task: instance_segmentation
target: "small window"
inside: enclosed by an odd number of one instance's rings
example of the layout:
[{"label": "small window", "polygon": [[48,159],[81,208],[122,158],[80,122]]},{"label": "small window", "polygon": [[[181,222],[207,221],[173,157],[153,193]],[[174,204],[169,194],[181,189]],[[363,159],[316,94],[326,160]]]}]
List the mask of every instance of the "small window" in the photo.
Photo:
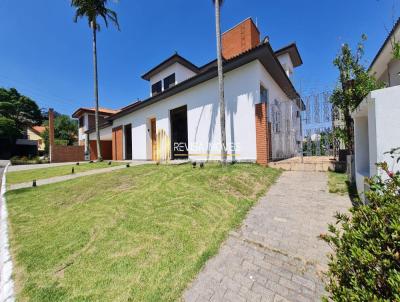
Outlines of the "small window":
[{"label": "small window", "polygon": [[260,102],[263,103],[268,103],[269,99],[269,93],[268,89],[264,88],[261,84],[260,89]]},{"label": "small window", "polygon": [[170,75],[164,79],[164,90],[168,89],[169,88],[174,86],[175,84],[175,73],[174,73]]},{"label": "small window", "polygon": [[152,85],[152,95],[157,95],[155,94],[161,93],[162,89],[162,83],[163,82],[160,81],[156,82],[156,83]]},{"label": "small window", "polygon": [[84,116],[83,116],[79,118],[79,128],[85,127],[84,126]]}]

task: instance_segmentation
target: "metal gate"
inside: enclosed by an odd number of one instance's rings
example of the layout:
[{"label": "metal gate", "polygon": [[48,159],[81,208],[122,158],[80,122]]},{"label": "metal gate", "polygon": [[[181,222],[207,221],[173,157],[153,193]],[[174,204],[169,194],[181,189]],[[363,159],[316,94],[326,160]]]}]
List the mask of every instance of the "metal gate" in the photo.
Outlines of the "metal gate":
[{"label": "metal gate", "polygon": [[302,138],[301,131],[301,113],[297,100],[283,101],[276,99],[270,102],[268,118],[270,133],[270,159],[273,161],[277,161],[293,157],[298,155],[301,149],[301,142]]},{"label": "metal gate", "polygon": [[335,156],[335,146],[336,142],[334,136],[333,126],[334,116],[332,108],[332,105],[329,100],[330,98],[330,94],[326,92],[307,96],[305,99],[306,110],[302,112],[303,135],[302,146],[302,156]]},{"label": "metal gate", "polygon": [[296,100],[288,101],[281,101],[276,99],[270,102],[268,118],[271,142],[270,149],[270,159],[273,161],[278,161],[294,157],[309,156],[336,156],[340,147],[339,139],[335,139],[334,129],[342,126],[340,115],[338,110],[335,110],[330,102],[330,93],[324,92],[306,96],[302,98],[305,106],[305,110],[301,111]]}]

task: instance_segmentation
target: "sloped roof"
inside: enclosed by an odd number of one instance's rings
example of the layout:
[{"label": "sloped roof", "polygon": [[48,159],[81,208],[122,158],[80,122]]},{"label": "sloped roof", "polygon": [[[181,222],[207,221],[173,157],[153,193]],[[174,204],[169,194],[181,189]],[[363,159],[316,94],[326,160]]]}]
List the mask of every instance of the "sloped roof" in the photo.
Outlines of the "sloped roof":
[{"label": "sloped roof", "polygon": [[[240,54],[228,60],[225,60],[223,64],[224,68],[224,72],[228,72],[240,67],[255,60],[259,60],[288,97],[297,101],[299,107],[303,109],[305,108],[304,104],[280,63],[270,45],[268,41],[266,41],[258,46]],[[217,75],[217,67],[214,60],[200,68],[198,74],[168,89],[137,104],[135,103],[124,108],[124,109],[108,118],[111,121],[152,104],[190,88],[218,76]]]},{"label": "sloped roof", "polygon": [[384,42],[378,51],[378,52],[374,58],[369,68],[371,70],[377,62],[378,60],[385,48],[390,42],[390,40],[398,29],[400,28],[400,18],[398,18],[396,22],[390,32],[386,38]]},{"label": "sloped roof", "polygon": [[184,66],[189,69],[195,73],[199,73],[199,68],[195,65],[186,59],[181,56],[177,53],[175,53],[175,54],[165,60],[153,68],[149,71],[142,75],[143,79],[148,81],[153,76],[157,74],[168,67],[176,63],[178,63]]},{"label": "sloped roof", "polygon": [[46,127],[44,126],[33,126],[29,128],[34,132],[39,135],[43,133],[46,129]]},{"label": "sloped roof", "polygon": [[278,56],[282,55],[283,54],[288,53],[294,67],[297,67],[303,64],[303,62],[297,47],[295,42],[292,43],[279,49],[275,51],[275,55]]},{"label": "sloped roof", "polygon": [[[82,114],[87,113],[95,113],[95,108],[90,108],[80,107],[82,108],[78,108],[72,115],[73,118],[79,118]],[[121,110],[116,110],[105,108],[99,108],[99,113],[103,115],[110,116],[119,112]]]}]

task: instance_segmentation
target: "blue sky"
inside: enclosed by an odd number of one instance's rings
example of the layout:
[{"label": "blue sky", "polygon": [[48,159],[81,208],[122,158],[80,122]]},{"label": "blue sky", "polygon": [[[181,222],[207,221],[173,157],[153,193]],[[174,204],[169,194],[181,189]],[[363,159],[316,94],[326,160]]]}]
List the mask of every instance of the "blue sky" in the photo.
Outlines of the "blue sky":
[{"label": "blue sky", "polygon": [[[13,87],[37,101],[41,107],[53,107],[59,112],[70,114],[78,107],[93,107],[93,94],[91,34],[86,21],[82,19],[77,25],[72,21],[74,12],[68,0],[0,0],[0,87]],[[371,61],[386,37],[394,21],[400,14],[400,0],[295,0],[277,1],[255,0],[226,0],[222,10],[222,29],[226,30],[247,17],[252,17],[257,21],[262,37],[269,35],[272,48],[277,49],[295,40],[305,63],[295,71],[295,83],[298,90],[304,94],[324,91],[333,87],[337,77],[332,61],[342,43],[348,42],[355,46],[362,33],[367,34],[366,53],[366,65]],[[112,27],[107,29],[103,26],[98,38],[100,94],[100,106],[118,108],[149,95],[148,83],[140,78],[142,74],[176,51],[197,65],[201,65],[215,58],[215,38],[214,11],[210,0],[164,0],[146,1],[120,0],[117,5],[112,2],[111,6],[119,15],[121,32]]]}]

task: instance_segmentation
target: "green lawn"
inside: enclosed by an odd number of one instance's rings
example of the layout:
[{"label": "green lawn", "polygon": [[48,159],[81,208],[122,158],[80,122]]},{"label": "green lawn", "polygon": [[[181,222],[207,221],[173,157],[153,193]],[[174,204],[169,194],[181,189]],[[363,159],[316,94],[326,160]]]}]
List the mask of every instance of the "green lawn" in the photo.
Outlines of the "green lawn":
[{"label": "green lawn", "polygon": [[75,173],[84,172],[90,170],[115,166],[124,164],[120,162],[112,162],[110,166],[107,162],[95,162],[93,163],[88,163],[80,164],[79,166],[75,165],[68,165],[46,168],[35,169],[19,171],[11,172],[7,173],[7,183],[8,185],[27,182],[31,182],[35,179],[37,180],[41,179],[45,179],[53,177],[66,175],[71,174],[72,168],[73,166]]},{"label": "green lawn", "polygon": [[330,171],[329,173],[328,171],[328,188],[330,193],[336,193],[340,195],[345,195],[349,194],[349,189],[348,178],[346,173],[342,173],[334,172]]},{"label": "green lawn", "polygon": [[216,164],[207,164],[204,169],[194,169],[189,165],[145,165],[34,188],[11,191],[7,192],[10,226],[11,249],[15,265],[15,277],[18,300],[24,301],[176,301],[207,260],[217,252],[220,245],[230,230],[238,226],[247,212],[279,176],[280,171],[251,164],[235,164],[223,168]]}]

